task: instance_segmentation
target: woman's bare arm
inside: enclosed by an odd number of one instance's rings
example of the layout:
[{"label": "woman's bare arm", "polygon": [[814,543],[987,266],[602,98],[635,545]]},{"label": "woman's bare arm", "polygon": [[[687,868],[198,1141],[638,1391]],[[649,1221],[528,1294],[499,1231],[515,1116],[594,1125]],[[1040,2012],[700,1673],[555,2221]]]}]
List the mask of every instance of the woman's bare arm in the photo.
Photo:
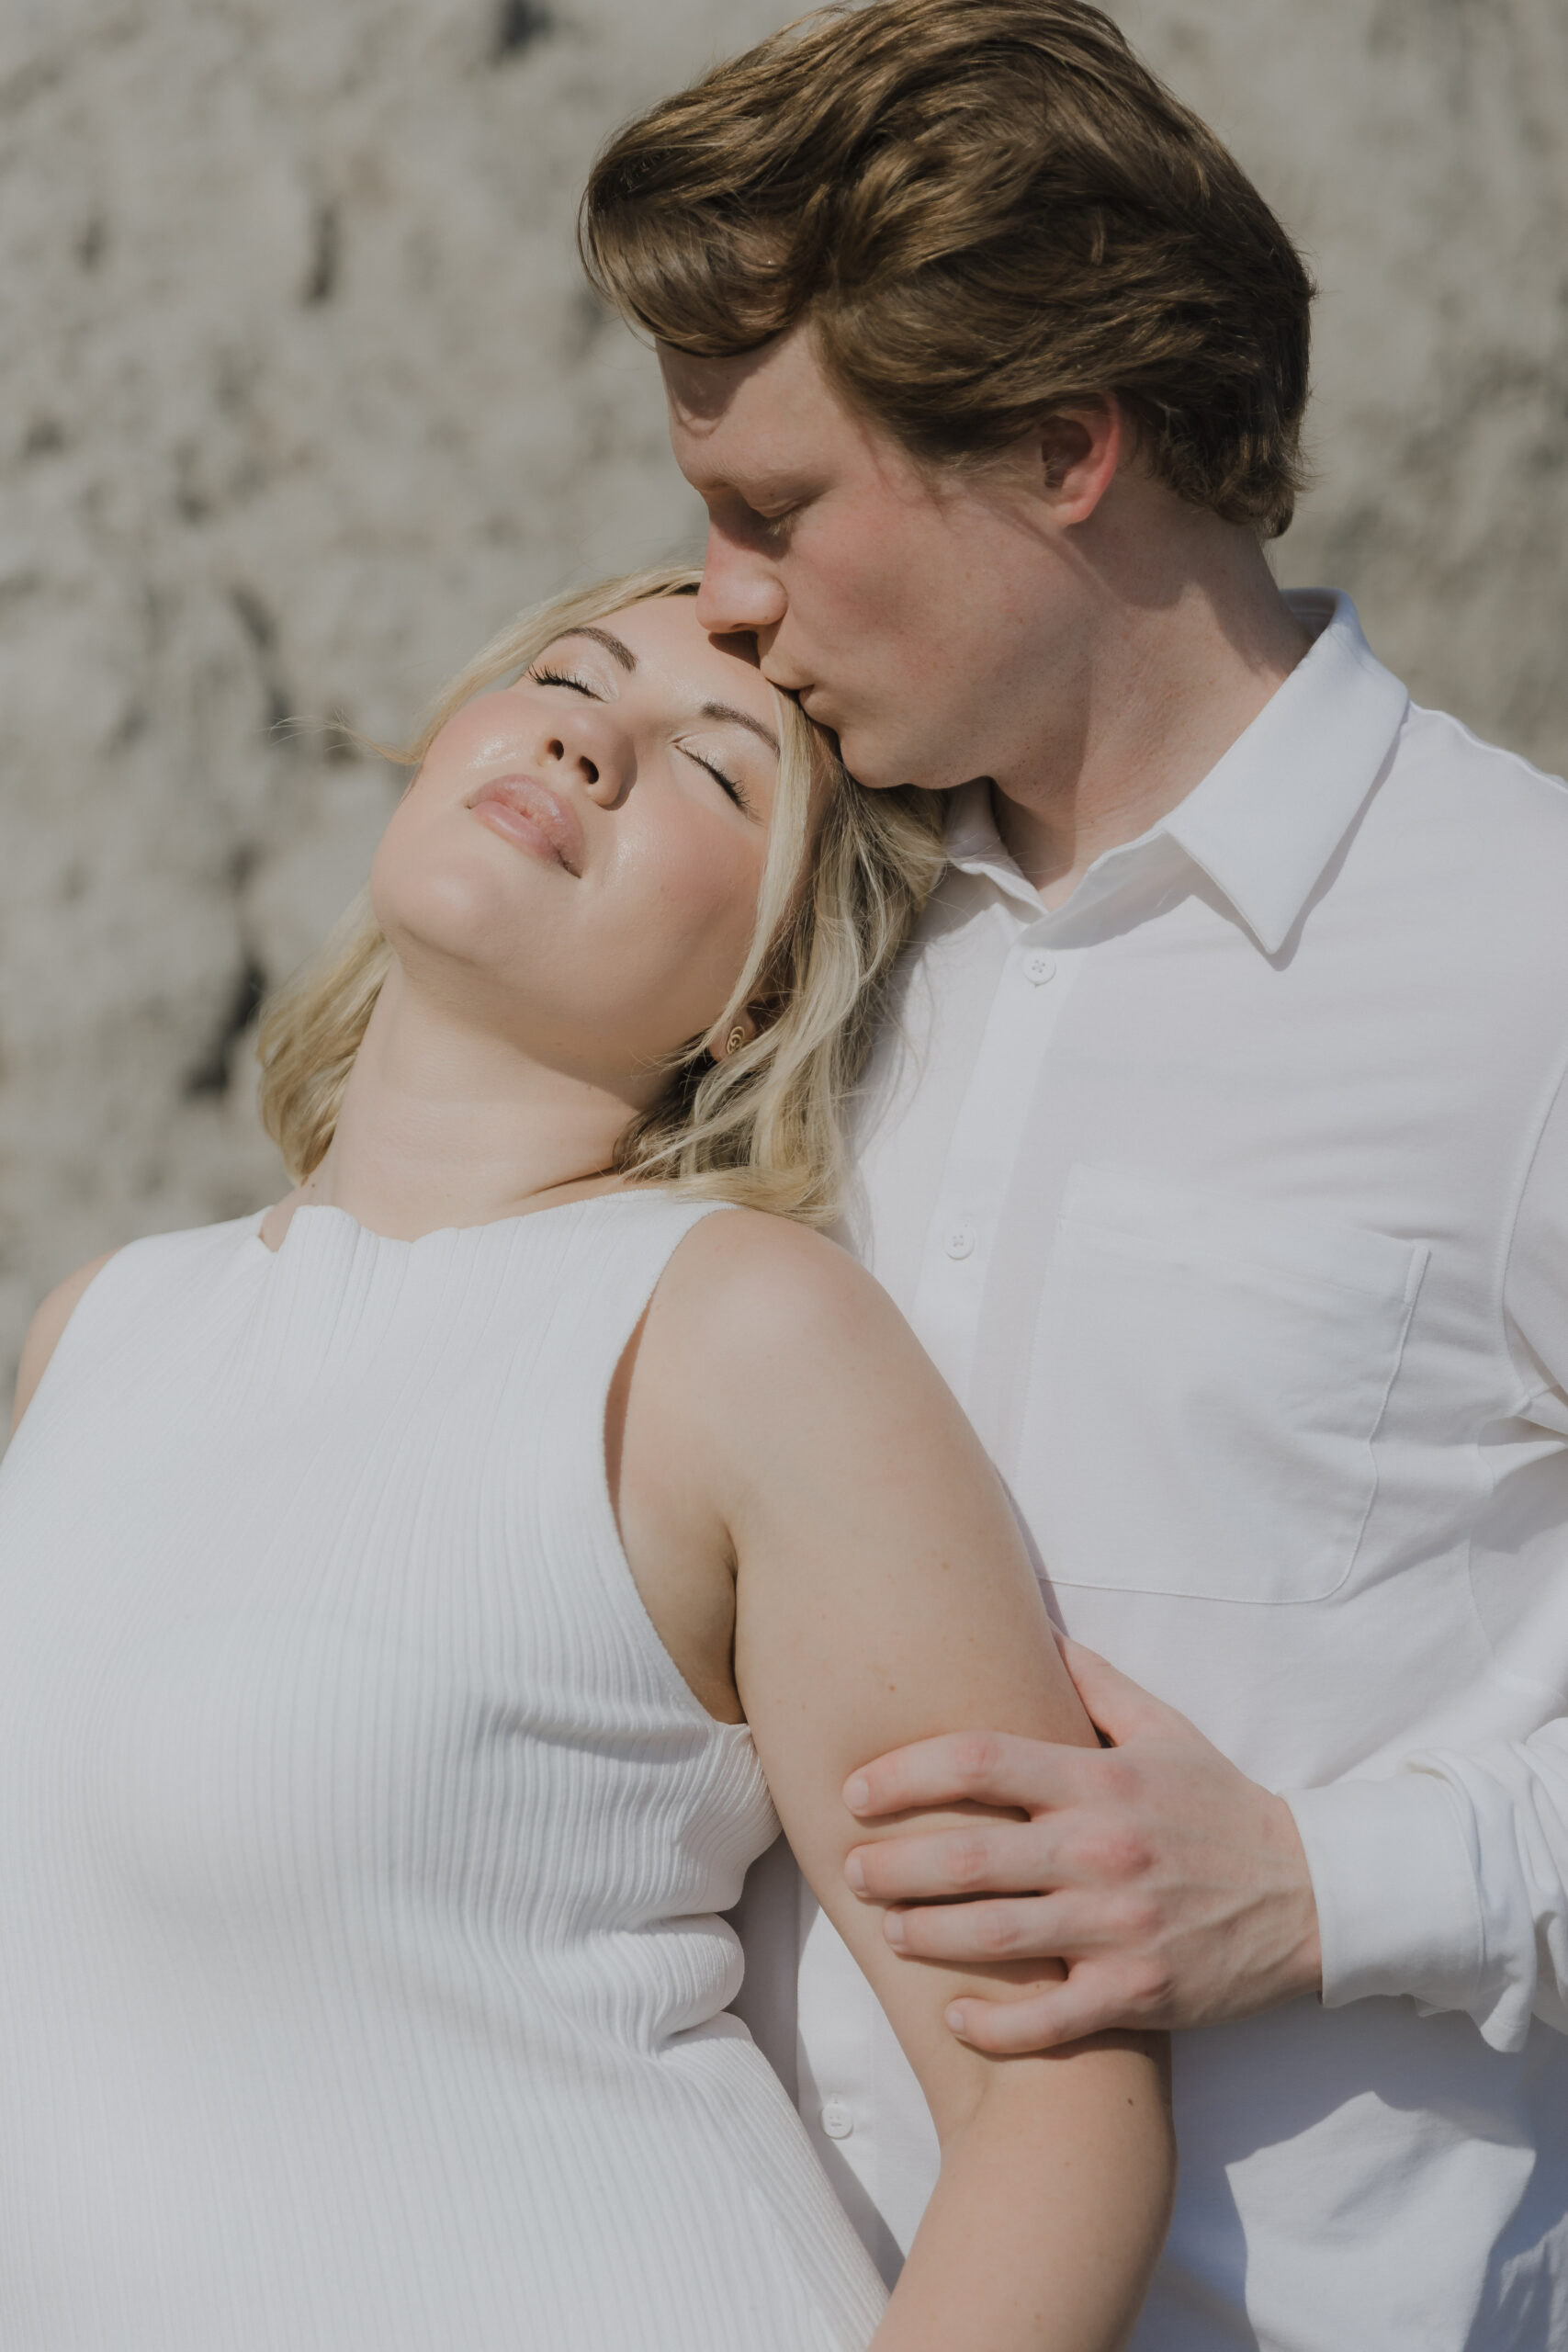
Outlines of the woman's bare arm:
[{"label": "woman's bare arm", "polygon": [[1094,1737],[1059,1660],[1032,1571],[998,1481],[944,1385],[881,1290],[829,1244],[774,1221],[727,1215],[701,1226],[673,1261],[650,1313],[626,1423],[622,1492],[633,1508],[627,1546],[658,1623],[656,1553],[694,1544],[708,1558],[729,1546],[736,1570],[735,1679],[786,1830],[809,1883],[878,1994],[926,2091],[943,2146],[942,2179],[877,2340],[878,2352],[1111,2352],[1130,2331],[1167,2225],[1173,2167],[1160,2044],[1121,2036],[1037,2058],[991,2060],[956,2041],[943,2022],[946,2005],[980,1977],[897,1954],[885,1937],[881,1906],[856,1899],[843,1878],[844,1857],[867,1833],[842,1804],[843,1781],[870,1754],[941,1730],[1001,1730],[1089,1744]]}]

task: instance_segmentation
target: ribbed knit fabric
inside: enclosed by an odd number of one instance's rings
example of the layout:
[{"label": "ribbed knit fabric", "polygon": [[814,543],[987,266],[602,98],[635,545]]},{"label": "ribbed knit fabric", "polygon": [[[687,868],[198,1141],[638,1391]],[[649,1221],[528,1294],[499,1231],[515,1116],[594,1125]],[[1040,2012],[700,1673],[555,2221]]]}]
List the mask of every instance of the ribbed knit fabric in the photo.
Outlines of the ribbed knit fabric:
[{"label": "ribbed knit fabric", "polygon": [[714,1721],[682,1681],[645,1613],[620,1547],[604,1472],[604,1410],[611,1374],[671,1252],[705,1210],[630,1193],[406,1243],[374,1237],[338,1209],[301,1208],[275,1256],[251,1220],[131,1245],[85,1293],[0,1473],[0,2352],[847,2352],[866,2343],[886,2299],[783,2091],[726,2005],[740,1976],[725,1908],[776,1825],[748,1730]]}]

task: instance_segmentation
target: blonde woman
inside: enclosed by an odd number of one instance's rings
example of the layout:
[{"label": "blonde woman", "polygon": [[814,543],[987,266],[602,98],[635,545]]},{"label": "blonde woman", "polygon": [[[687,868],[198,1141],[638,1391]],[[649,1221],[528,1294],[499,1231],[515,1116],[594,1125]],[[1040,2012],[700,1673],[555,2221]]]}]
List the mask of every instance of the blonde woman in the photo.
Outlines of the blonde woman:
[{"label": "blonde woman", "polygon": [[[1171,2168],[1157,2051],[1130,2041],[1000,2063],[963,2047],[942,2022],[962,1977],[892,1953],[875,1907],[847,1896],[845,1777],[869,1754],[936,1729],[993,1724],[1087,1739],[1001,1494],[964,1422],[882,1294],[820,1235],[839,1192],[838,1096],[853,1076],[886,974],[940,864],[929,803],[851,790],[824,740],[761,679],[747,641],[705,637],[682,572],[660,572],[559,602],[498,639],[445,697],[373,865],[367,903],[273,1006],[263,1031],[264,1109],[299,1182],[264,1215],[135,1244],[73,1278],[40,1310],[23,1363],[20,1430],[0,1477],[1,2341],[39,2352],[520,2352],[1101,2351],[1123,2341],[1163,2231]],[[941,2188],[889,2305],[782,2091],[726,2006],[739,1971],[722,1911],[775,1829],[775,1810],[919,2068],[946,2147]]]}]

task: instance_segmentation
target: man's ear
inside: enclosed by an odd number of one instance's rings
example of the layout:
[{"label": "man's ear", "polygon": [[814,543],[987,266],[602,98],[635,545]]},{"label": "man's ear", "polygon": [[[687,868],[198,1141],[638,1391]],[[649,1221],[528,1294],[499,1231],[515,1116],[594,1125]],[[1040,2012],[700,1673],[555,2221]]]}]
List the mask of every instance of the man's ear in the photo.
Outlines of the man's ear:
[{"label": "man's ear", "polygon": [[1055,519],[1064,526],[1087,521],[1107,491],[1125,452],[1127,440],[1124,415],[1114,394],[1106,394],[1092,401],[1051,413],[1035,429],[1040,481],[1049,500]]}]

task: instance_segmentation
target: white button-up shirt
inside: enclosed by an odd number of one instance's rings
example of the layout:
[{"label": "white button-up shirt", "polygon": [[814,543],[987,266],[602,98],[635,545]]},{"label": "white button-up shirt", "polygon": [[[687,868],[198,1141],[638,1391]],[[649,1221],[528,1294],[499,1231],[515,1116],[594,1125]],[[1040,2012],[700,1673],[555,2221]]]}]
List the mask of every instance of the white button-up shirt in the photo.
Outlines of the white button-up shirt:
[{"label": "white button-up shirt", "polygon": [[[1450,2352],[1568,2346],[1568,790],[1410,701],[1367,650],[1347,599],[1295,597],[1314,647],[1208,778],[1146,835],[1100,858],[1064,907],[1045,912],[1000,845],[983,786],[955,799],[950,874],[926,922],[864,1097],[863,1250],[973,1419],[1013,1492],[1064,1626],[1187,1714],[1252,1777],[1292,1796],[1323,1922],[1325,1997],[1176,2039],[1179,2210],[1138,2352]],[[808,2130],[885,2268],[908,2244],[936,2172],[936,2143],[912,2075],[842,1945],[807,1904],[800,1935],[798,2089]]]}]

